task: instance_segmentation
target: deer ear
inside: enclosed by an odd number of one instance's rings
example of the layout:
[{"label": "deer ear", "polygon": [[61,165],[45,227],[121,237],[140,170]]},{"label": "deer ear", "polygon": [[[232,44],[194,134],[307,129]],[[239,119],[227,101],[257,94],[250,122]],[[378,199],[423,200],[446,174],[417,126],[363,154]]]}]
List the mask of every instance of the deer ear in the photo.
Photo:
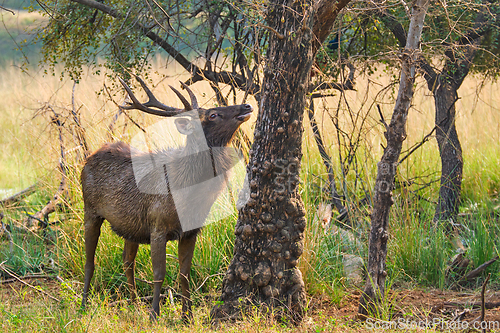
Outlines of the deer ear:
[{"label": "deer ear", "polygon": [[192,125],[190,120],[185,118],[176,118],[175,121],[174,121],[178,131],[182,134],[187,135],[191,134],[193,132],[194,126]]}]

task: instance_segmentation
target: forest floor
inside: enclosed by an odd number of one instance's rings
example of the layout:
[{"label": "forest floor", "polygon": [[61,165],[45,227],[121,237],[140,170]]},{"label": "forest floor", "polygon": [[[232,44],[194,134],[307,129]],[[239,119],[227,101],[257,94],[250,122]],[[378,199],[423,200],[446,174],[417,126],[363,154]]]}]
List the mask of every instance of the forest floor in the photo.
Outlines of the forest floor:
[{"label": "forest floor", "polygon": [[[301,325],[293,328],[287,325],[265,322],[253,315],[238,323],[227,323],[217,329],[210,326],[200,313],[202,311],[210,312],[208,303],[195,310],[195,321],[202,321],[188,328],[179,321],[161,319],[159,324],[150,323],[146,320],[138,320],[136,316],[145,316],[144,310],[147,306],[139,307],[143,312],[130,306],[128,312],[136,312],[132,315],[123,316],[124,310],[109,305],[101,306],[101,311],[93,310],[91,314],[78,312],[78,297],[66,283],[52,278],[32,278],[21,281],[3,280],[0,286],[0,314],[3,319],[0,324],[9,333],[14,327],[21,331],[29,326],[35,331],[42,331],[40,321],[47,323],[47,331],[69,331],[73,332],[90,331],[131,331],[144,332],[159,331],[200,332],[209,330],[235,332],[358,332],[385,331],[426,331],[480,332],[483,327],[489,332],[500,332],[500,291],[485,289],[485,317],[481,328],[481,289],[456,291],[431,289],[391,289],[388,294],[387,313],[378,316],[386,320],[370,318],[363,322],[357,318],[358,300],[361,293],[359,289],[347,290],[344,297],[339,305],[335,305],[325,296],[308,296],[308,312]],[[112,324],[118,320],[122,322],[119,326]],[[71,299],[68,306],[68,292]],[[172,316],[172,312],[165,315]]]}]

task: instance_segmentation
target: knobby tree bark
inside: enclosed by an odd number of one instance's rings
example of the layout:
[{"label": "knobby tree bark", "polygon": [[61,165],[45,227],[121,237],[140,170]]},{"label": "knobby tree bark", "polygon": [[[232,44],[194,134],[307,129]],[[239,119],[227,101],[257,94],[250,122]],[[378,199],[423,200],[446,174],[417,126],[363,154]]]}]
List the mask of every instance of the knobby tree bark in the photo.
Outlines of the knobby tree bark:
[{"label": "knobby tree bark", "polygon": [[266,20],[270,32],[269,47],[267,51],[258,117],[247,172],[249,187],[248,200],[240,210],[235,232],[236,236],[233,258],[223,281],[222,290],[219,302],[212,310],[211,317],[215,320],[240,317],[241,312],[253,305],[261,305],[261,309],[269,309],[275,317],[291,319],[296,324],[302,319],[305,297],[304,283],[297,262],[303,251],[303,233],[306,225],[304,205],[298,192],[303,127],[302,125],[311,68],[315,53],[330,31],[336,15],[350,0],[333,1],[323,0],[315,2],[311,1],[278,0],[269,2]]},{"label": "knobby tree bark", "polygon": [[360,298],[358,313],[363,316],[370,315],[377,315],[378,306],[385,296],[386,263],[388,232],[388,225],[390,208],[393,203],[392,194],[398,160],[401,152],[402,144],[406,137],[405,127],[408,113],[413,95],[413,85],[415,81],[416,63],[419,53],[419,43],[429,0],[414,0],[412,4],[412,11],[407,41],[405,48],[401,56],[402,61],[399,91],[390,124],[386,126],[385,136],[387,141],[387,145],[380,161],[377,166],[377,176],[374,190],[373,209],[371,219],[371,228],[369,244],[368,275],[364,291]]}]

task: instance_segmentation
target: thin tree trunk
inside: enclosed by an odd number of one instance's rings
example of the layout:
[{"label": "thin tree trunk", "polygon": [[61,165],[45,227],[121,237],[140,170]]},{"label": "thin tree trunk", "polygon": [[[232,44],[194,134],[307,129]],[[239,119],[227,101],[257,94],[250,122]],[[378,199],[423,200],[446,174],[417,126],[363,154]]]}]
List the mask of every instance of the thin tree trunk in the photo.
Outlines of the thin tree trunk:
[{"label": "thin tree trunk", "polygon": [[438,202],[434,217],[434,222],[445,221],[454,222],[458,213],[460,200],[463,164],[462,151],[455,124],[456,112],[455,104],[458,99],[458,90],[469,71],[477,51],[478,46],[484,37],[492,28],[498,14],[492,15],[488,10],[488,6],[483,6],[482,10],[477,14],[473,28],[466,32],[457,40],[455,45],[450,46],[445,52],[445,61],[443,69],[437,74],[422,58],[420,62],[429,90],[433,93],[436,113],[435,119],[436,129],[436,134],[441,160],[441,183]]},{"label": "thin tree trunk", "polygon": [[[427,82],[429,90],[433,93],[435,104],[435,114],[436,134],[441,160],[441,183],[438,202],[435,212],[434,221],[454,221],[457,215],[460,202],[462,172],[463,166],[462,151],[455,125],[455,117],[456,113],[455,104],[458,98],[457,91],[468,73],[477,51],[477,47],[485,36],[496,26],[494,22],[498,20],[499,14],[489,10],[489,3],[485,0],[482,9],[477,14],[473,28],[465,32],[446,50],[443,69],[438,73],[421,55],[419,59],[419,66]],[[406,41],[402,24],[384,10],[376,11],[385,24],[393,33],[401,45],[405,45]]]},{"label": "thin tree trunk", "polygon": [[392,192],[398,159],[401,152],[402,144],[406,137],[406,121],[413,94],[413,85],[415,81],[415,65],[419,50],[419,43],[428,4],[430,0],[415,0],[412,5],[412,13],[406,46],[402,56],[402,67],[399,91],[391,122],[386,129],[385,135],[387,142],[387,146],[379,163],[374,192],[373,207],[369,247],[368,268],[368,275],[364,291],[361,296],[358,310],[359,314],[365,316],[369,314],[377,315],[378,306],[385,296],[386,263],[388,232],[388,227],[390,207],[393,203]]},{"label": "thin tree trunk", "polygon": [[462,154],[462,150],[455,126],[455,118],[456,112],[455,107],[455,103],[457,99],[457,92],[451,84],[445,83],[441,83],[434,93],[435,106],[436,114],[435,118],[436,128],[436,137],[438,144],[441,161],[441,183],[438,202],[435,213],[434,220],[439,221],[455,220],[458,213],[460,198],[463,165]]},{"label": "thin tree trunk", "polygon": [[[260,305],[260,310],[279,318],[287,318],[296,324],[302,320],[305,301],[305,290],[301,272],[296,265],[303,251],[303,234],[306,224],[304,205],[298,191],[304,114],[311,67],[317,47],[327,36],[338,12],[349,1],[319,1],[314,5],[312,0],[304,1],[282,0],[269,2],[267,13],[267,23],[270,36],[259,111],[247,173],[250,193],[245,205],[240,210],[235,232],[236,236],[233,258],[223,281],[220,301],[212,310],[211,316],[215,320],[238,317],[253,305]],[[313,26],[315,21],[321,22],[321,26]],[[328,28],[324,22],[331,22]]]}]

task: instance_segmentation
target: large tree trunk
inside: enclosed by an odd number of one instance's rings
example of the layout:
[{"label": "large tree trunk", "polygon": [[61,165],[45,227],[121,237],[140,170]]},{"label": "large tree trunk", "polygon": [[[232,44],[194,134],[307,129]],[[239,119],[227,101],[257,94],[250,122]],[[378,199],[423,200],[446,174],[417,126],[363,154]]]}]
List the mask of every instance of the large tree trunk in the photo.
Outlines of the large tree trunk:
[{"label": "large tree trunk", "polygon": [[368,275],[364,291],[360,299],[358,311],[360,315],[378,315],[378,306],[385,296],[386,264],[388,229],[390,207],[393,203],[392,194],[398,159],[401,152],[402,144],[406,137],[406,132],[405,128],[408,112],[413,95],[413,85],[415,81],[415,67],[424,20],[429,0],[415,0],[412,4],[412,13],[406,46],[402,56],[401,77],[398,95],[390,124],[386,128],[385,136],[387,141],[387,146],[379,163],[374,191],[373,208],[371,219],[371,230],[369,244]]},{"label": "large tree trunk", "polygon": [[441,82],[434,93],[435,107],[436,113],[435,117],[436,129],[436,137],[438,144],[442,167],[441,174],[441,183],[438,204],[436,208],[434,219],[436,221],[454,220],[458,213],[462,176],[463,163],[462,158],[462,151],[455,125],[455,118],[456,112],[455,107],[455,103],[457,99],[457,91],[450,83]]},{"label": "large tree trunk", "polygon": [[[239,317],[242,312],[254,305],[259,305],[277,317],[285,317],[297,323],[302,319],[305,296],[304,284],[301,273],[297,266],[298,260],[303,251],[303,234],[306,224],[304,205],[298,191],[304,114],[311,66],[317,48],[326,37],[338,12],[349,1],[320,1],[314,5],[312,0],[306,1],[270,1],[267,12],[267,19],[270,35],[260,106],[247,173],[250,194],[246,203],[240,210],[235,232],[236,236],[233,258],[223,281],[220,301],[212,310],[213,320]],[[313,26],[314,21],[321,22],[319,26]],[[330,26],[324,26],[328,20]]]},{"label": "large tree trunk", "polygon": [[[303,113],[306,105],[305,93],[312,63],[312,15],[301,4],[286,0],[284,4],[270,4],[267,20],[269,26],[276,30],[271,35],[263,84],[265,88],[261,98],[260,111],[257,122],[247,175],[250,189],[250,197],[244,207],[240,210],[235,232],[236,236],[234,252],[234,256],[223,282],[221,301],[213,310],[213,318],[221,318],[240,315],[240,306],[246,307],[252,304],[261,304],[273,309],[288,307],[293,319],[300,320],[305,297],[304,286],[297,262],[303,250],[303,232],[306,224],[304,207],[298,191],[301,151]],[[285,10],[288,6],[294,10]]]}]

